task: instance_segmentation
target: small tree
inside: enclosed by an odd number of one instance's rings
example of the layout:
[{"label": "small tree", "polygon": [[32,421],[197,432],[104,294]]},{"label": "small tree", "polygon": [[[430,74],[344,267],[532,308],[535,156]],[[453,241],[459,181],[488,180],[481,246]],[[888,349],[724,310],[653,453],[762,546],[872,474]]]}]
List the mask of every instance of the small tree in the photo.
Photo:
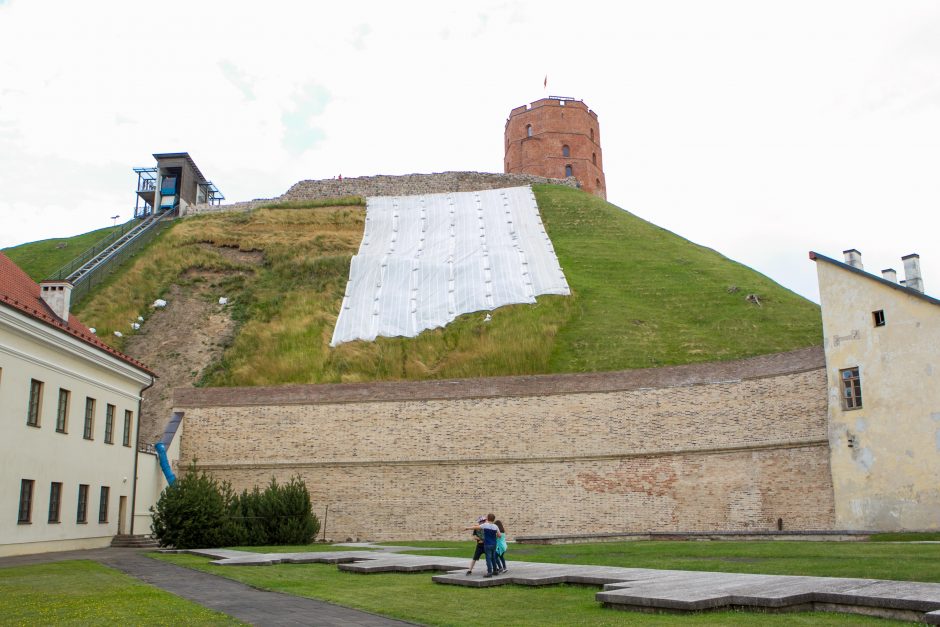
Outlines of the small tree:
[{"label": "small tree", "polygon": [[279,485],[273,477],[264,494],[264,513],[266,521],[268,544],[283,545],[300,545],[312,542],[319,530],[319,520],[311,513],[312,506],[309,493],[304,481],[298,477],[294,477],[287,484]]},{"label": "small tree", "polygon": [[246,532],[239,522],[238,501],[228,482],[220,482],[203,471],[197,473],[194,462],[187,472],[172,485],[164,489],[155,507],[150,509],[153,513],[152,532],[162,546],[171,546],[181,549],[219,547],[243,544]]}]

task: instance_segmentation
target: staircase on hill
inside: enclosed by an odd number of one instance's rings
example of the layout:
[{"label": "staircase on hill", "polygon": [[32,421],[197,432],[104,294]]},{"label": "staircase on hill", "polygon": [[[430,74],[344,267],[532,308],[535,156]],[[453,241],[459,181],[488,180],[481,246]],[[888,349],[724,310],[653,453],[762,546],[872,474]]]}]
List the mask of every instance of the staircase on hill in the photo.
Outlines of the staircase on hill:
[{"label": "staircase on hill", "polygon": [[113,548],[159,548],[159,543],[152,537],[148,535],[139,535],[119,534],[114,536],[110,546]]},{"label": "staircase on hill", "polygon": [[128,223],[101,240],[77,257],[48,277],[47,280],[65,280],[73,283],[72,301],[76,302],[88,293],[94,283],[98,282],[112,270],[124,259],[150,241],[161,230],[157,227],[177,211],[174,209],[150,216],[136,223]]}]

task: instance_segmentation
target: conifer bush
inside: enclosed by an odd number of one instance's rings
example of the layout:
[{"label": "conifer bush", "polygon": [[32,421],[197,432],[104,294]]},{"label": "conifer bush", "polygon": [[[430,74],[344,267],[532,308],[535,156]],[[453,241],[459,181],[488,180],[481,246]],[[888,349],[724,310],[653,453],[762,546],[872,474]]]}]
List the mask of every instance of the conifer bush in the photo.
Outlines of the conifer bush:
[{"label": "conifer bush", "polygon": [[242,545],[256,546],[267,545],[302,545],[312,542],[319,530],[319,520],[311,513],[312,506],[308,490],[303,480],[297,477],[284,484],[278,484],[274,477],[263,491],[257,488],[236,495],[228,482],[217,480],[204,472],[197,472],[193,466],[189,471],[174,484],[164,490],[153,511],[152,532],[162,546],[172,546],[179,549],[206,548]]}]

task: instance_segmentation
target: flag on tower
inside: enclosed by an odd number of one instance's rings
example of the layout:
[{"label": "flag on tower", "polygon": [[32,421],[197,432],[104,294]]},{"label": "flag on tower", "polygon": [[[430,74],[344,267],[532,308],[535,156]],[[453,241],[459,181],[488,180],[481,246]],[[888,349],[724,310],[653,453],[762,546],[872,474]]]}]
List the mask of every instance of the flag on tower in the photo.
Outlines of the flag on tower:
[{"label": "flag on tower", "polygon": [[547,88],[547,75],[546,73],[543,84],[543,88]]}]

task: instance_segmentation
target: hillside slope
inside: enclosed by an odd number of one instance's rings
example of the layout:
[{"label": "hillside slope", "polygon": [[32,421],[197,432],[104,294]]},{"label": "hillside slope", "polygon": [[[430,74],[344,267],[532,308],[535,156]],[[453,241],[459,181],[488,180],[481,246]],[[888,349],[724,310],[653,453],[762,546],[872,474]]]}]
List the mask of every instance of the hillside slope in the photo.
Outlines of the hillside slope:
[{"label": "hillside slope", "polygon": [[[267,208],[252,212],[206,215],[179,221],[83,303],[78,315],[108,340],[123,347],[125,339],[113,338],[111,331],[130,332],[129,324],[171,286],[199,280],[199,271],[210,270],[222,276],[204,298],[230,298],[226,311],[238,322],[237,332],[220,360],[202,374],[203,385],[266,385],[288,383],[440,378],[608,370],[737,358],[818,344],[822,336],[818,307],[754,271],[578,190],[554,186],[535,186],[539,207],[572,290],[572,297],[540,296],[537,304],[502,307],[485,323],[483,313],[469,314],[442,329],[426,332],[415,338],[381,338],[375,342],[354,342],[330,349],[328,345],[345,286],[350,256],[358,249],[365,217],[362,205]],[[263,253],[261,266],[244,266],[219,253],[218,246]]]},{"label": "hillside slope", "polygon": [[37,283],[80,255],[95,244],[123,226],[119,225],[100,229],[72,237],[47,239],[11,247],[1,250],[6,255],[26,272]]}]

